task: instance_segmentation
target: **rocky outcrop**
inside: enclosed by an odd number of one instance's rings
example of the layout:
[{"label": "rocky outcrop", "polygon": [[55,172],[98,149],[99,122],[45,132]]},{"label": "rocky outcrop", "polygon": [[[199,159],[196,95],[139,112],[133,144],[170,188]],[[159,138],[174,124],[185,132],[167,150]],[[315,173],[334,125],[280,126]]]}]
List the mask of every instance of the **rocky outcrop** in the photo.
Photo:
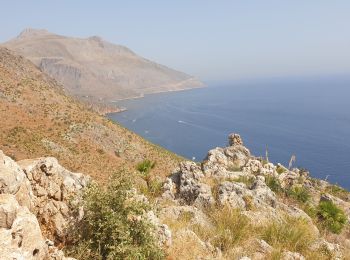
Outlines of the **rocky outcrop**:
[{"label": "rocky outcrop", "polygon": [[168,186],[170,182],[175,182],[177,186],[178,192],[176,196],[187,204],[189,205],[204,206],[209,206],[214,204],[214,200],[212,195],[210,186],[200,181],[205,177],[200,167],[193,162],[184,162],[179,165],[179,171],[172,176],[172,179],[168,180]]},{"label": "rocky outcrop", "polygon": [[28,209],[32,209],[33,205],[32,198],[33,200],[33,193],[29,182],[25,174],[18,164],[11,159],[11,158],[7,156],[0,150],[0,194],[11,194],[15,195],[17,200],[24,206],[28,206]]},{"label": "rocky outcrop", "polygon": [[66,230],[73,217],[72,213],[73,205],[79,198],[79,194],[83,187],[85,187],[89,181],[88,177],[79,173],[72,173],[59,165],[57,159],[50,157],[19,161],[18,164],[23,170],[29,180],[32,191],[32,202],[33,206],[32,211],[38,218],[39,222],[45,227],[45,233],[49,238],[58,242],[63,242],[66,236]]},{"label": "rocky outcrop", "polygon": [[10,194],[0,194],[0,253],[1,259],[7,260],[34,259],[44,259],[63,260],[74,259],[72,258],[66,258],[61,250],[57,249],[51,241],[44,238],[36,216],[32,213],[29,210],[26,206],[20,206],[14,195]]},{"label": "rocky outcrop", "polygon": [[269,189],[265,183],[263,176],[259,176],[255,181],[251,188],[248,188],[246,184],[242,183],[232,182],[226,181],[220,184],[218,190],[218,201],[221,206],[228,205],[234,208],[248,209],[254,207],[254,208],[259,207],[276,207],[277,201],[275,194]]},{"label": "rocky outcrop", "polygon": [[[243,144],[241,137],[237,134],[230,134],[229,139],[229,146],[224,148],[216,148],[209,151],[205,160],[201,164],[189,161],[180,163],[178,169],[164,181],[162,200],[167,200],[170,205],[163,208],[160,215],[161,219],[166,219],[186,223],[186,227],[175,232],[176,239],[182,239],[183,234],[191,235],[195,248],[202,248],[205,253],[210,251],[204,249],[207,244],[191,231],[191,227],[203,226],[207,228],[213,227],[213,221],[205,213],[225,207],[239,210],[248,219],[253,227],[261,228],[272,223],[283,223],[286,218],[301,219],[307,223],[310,232],[316,237],[322,236],[310,216],[297,206],[290,194],[295,189],[306,189],[313,197],[310,202],[315,208],[320,200],[331,201],[342,208],[348,215],[350,203],[323,191],[330,185],[320,180],[321,186],[316,188],[315,180],[309,177],[309,171],[298,169],[289,169],[280,164],[276,165],[261,158],[252,156],[250,152]],[[251,246],[257,251],[240,259],[268,259],[275,250],[262,239]],[[324,239],[311,246],[310,250],[324,250],[334,259],[342,259],[341,247],[337,244],[328,242]],[[282,259],[306,259],[300,252],[282,251],[281,255]],[[244,255],[245,249],[239,247],[231,250],[240,252]],[[217,247],[214,251],[221,251]]]},{"label": "rocky outcrop", "polygon": [[64,241],[68,232],[67,228],[77,216],[73,215],[74,204],[78,202],[82,189],[87,185],[89,178],[81,174],[70,172],[57,163],[56,158],[42,158],[31,160],[24,160],[17,163],[0,151],[0,254],[2,260],[6,255],[7,259],[66,259],[62,251],[58,250],[56,246]]}]

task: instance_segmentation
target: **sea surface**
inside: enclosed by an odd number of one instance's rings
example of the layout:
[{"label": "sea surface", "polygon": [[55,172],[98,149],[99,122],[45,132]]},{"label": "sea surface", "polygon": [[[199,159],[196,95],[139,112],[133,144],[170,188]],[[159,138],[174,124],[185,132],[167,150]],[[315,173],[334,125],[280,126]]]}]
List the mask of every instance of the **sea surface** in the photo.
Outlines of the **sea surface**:
[{"label": "sea surface", "polygon": [[145,98],[118,102],[120,106],[127,108],[126,112],[110,114],[109,117],[149,140],[187,158],[201,161],[210,149],[227,145],[227,134],[234,132],[240,134],[245,144],[255,156],[264,156],[267,148],[270,161],[287,165],[292,155],[296,156],[295,166],[302,167],[308,169],[313,177],[324,179],[350,189],[350,78],[340,77],[338,78],[306,79],[282,79],[217,83],[209,83],[208,87],[184,91],[147,95]]}]

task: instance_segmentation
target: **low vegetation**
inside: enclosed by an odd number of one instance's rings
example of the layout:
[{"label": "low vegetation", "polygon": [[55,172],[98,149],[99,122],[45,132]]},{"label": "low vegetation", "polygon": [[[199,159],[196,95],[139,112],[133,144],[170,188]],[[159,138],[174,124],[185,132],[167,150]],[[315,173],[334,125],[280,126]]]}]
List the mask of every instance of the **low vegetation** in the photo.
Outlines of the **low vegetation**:
[{"label": "low vegetation", "polygon": [[321,201],[318,206],[316,210],[321,226],[322,227],[327,230],[333,233],[338,234],[341,232],[347,222],[347,218],[343,210],[335,205],[333,202],[329,201]]},{"label": "low vegetation", "polygon": [[144,160],[136,165],[136,168],[139,173],[143,179],[146,183],[146,187],[141,185],[140,190],[143,194],[145,194],[149,199],[155,198],[161,195],[162,191],[163,182],[160,180],[155,176],[151,175],[151,170],[156,166],[156,162],[152,162],[151,160]]},{"label": "low vegetation", "polygon": [[277,193],[281,193],[283,190],[279,181],[276,177],[270,176],[266,176],[265,180],[266,184],[273,192]]},{"label": "low vegetation", "polygon": [[128,181],[126,173],[123,172],[113,176],[105,190],[94,183],[85,191],[83,199],[83,206],[86,212],[83,219],[75,229],[74,236],[75,238],[68,249],[69,253],[79,259],[162,259],[164,255],[163,251],[159,248],[152,234],[152,229],[150,223],[141,215],[149,208],[145,203],[133,198],[131,191],[131,183]]},{"label": "low vegetation", "polygon": [[301,218],[295,218],[287,216],[280,222],[274,222],[263,228],[261,236],[264,240],[276,249],[283,249],[304,254],[307,250],[316,237],[314,232],[307,221]]},{"label": "low vegetation", "polygon": [[209,241],[212,245],[219,248],[224,252],[228,251],[240,242],[248,237],[250,232],[252,231],[248,218],[241,213],[239,209],[233,209],[229,207],[224,207],[221,209],[213,209],[208,212],[208,215],[213,225],[211,227],[203,226],[197,226],[193,229],[199,237],[205,241]]},{"label": "low vegetation", "polygon": [[327,185],[326,192],[327,192],[332,195],[338,197],[343,200],[345,201],[349,201],[350,199],[350,195],[349,191],[346,190],[342,188],[337,185],[329,185],[328,187]]},{"label": "low vegetation", "polygon": [[311,197],[309,192],[308,189],[303,186],[294,186],[296,187],[292,187],[286,190],[286,195],[291,198],[295,199],[297,201],[302,203],[306,203],[310,198]]}]

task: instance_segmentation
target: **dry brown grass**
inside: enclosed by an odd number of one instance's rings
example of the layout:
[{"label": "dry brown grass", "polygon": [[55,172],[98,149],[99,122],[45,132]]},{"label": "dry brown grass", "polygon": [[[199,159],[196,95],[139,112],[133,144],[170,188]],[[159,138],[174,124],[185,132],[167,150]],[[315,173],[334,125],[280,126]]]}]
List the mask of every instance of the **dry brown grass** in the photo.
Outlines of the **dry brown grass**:
[{"label": "dry brown grass", "polygon": [[[41,72],[30,62],[0,47],[0,149],[18,160],[37,157],[48,156],[57,157],[60,163],[67,168],[73,171],[83,172],[90,175],[98,181],[105,182],[110,174],[123,167],[134,170],[137,163],[145,159],[149,159],[158,163],[152,172],[160,176],[166,176],[177,164],[182,158],[164,149],[152,144],[121,126],[110,121],[87,108],[85,105],[66,95],[61,86]],[[54,144],[52,148],[47,143]]]}]

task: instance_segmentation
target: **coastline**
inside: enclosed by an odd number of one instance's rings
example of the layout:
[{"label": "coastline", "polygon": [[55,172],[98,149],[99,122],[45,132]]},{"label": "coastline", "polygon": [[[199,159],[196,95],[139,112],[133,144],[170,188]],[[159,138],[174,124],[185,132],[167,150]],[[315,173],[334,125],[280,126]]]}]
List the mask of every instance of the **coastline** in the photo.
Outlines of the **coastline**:
[{"label": "coastline", "polygon": [[[115,105],[117,105],[118,102],[123,101],[129,100],[140,99],[145,97],[149,95],[165,93],[176,92],[185,91],[195,89],[204,88],[208,86],[206,84],[202,84],[202,85],[194,87],[188,88],[181,88],[177,89],[165,90],[147,93],[140,94],[140,95],[116,100],[109,102]],[[116,113],[120,113],[128,110],[124,107],[119,107],[121,108],[118,108],[114,111],[110,112],[108,111],[105,113],[102,114],[105,115]]]}]

